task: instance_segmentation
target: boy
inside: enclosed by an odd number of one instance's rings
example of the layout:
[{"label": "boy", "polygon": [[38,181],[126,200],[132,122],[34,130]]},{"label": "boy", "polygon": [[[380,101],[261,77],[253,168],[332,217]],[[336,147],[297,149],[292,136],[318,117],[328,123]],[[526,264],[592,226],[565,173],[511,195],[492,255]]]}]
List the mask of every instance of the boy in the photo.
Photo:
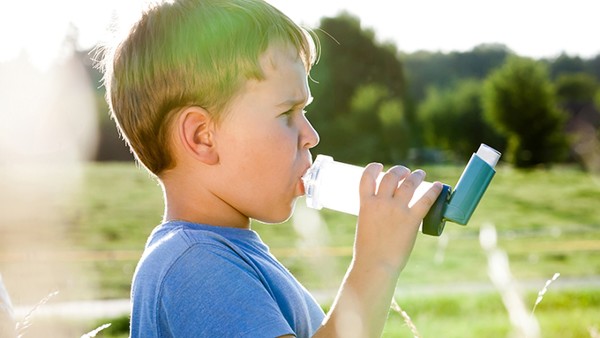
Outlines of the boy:
[{"label": "boy", "polygon": [[165,210],[163,223],[151,233],[133,279],[131,337],[375,337],[381,335],[397,279],[412,249],[420,222],[442,189],[438,182],[411,209],[407,206],[416,186],[424,179],[424,173],[397,166],[388,170],[377,190],[375,180],[383,166],[374,163],[367,166],[360,183],[361,209],[358,219],[353,260],[330,312],[326,316],[312,297],[269,252],[256,233],[250,229],[251,219],[269,223],[283,222],[291,216],[296,199],[305,193],[301,178],[311,164],[311,150],[320,138],[305,116],[304,108],[312,101],[307,79],[316,52],[310,35],[277,10],[262,0],[177,0],[155,6],[146,11],[127,36],[105,59],[105,85],[112,114],[138,161],[157,177],[164,192]]}]

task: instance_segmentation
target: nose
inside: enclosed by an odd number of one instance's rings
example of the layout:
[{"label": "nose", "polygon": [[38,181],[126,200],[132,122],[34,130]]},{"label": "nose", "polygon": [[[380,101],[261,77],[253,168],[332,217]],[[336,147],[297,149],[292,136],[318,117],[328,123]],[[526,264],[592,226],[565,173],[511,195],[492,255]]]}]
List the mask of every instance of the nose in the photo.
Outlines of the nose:
[{"label": "nose", "polygon": [[308,119],[304,115],[303,122],[301,130],[299,137],[299,143],[303,148],[308,149],[315,147],[319,143],[320,139],[319,135]]}]

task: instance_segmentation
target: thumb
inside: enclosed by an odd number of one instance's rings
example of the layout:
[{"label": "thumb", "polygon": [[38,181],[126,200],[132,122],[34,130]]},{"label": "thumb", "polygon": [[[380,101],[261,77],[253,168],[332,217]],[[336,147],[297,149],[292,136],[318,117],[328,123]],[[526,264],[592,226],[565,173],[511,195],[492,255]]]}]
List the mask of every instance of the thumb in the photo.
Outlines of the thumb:
[{"label": "thumb", "polygon": [[365,168],[361,177],[359,190],[360,196],[375,196],[377,187],[376,180],[378,176],[381,172],[383,168],[383,165],[379,163],[369,163]]}]

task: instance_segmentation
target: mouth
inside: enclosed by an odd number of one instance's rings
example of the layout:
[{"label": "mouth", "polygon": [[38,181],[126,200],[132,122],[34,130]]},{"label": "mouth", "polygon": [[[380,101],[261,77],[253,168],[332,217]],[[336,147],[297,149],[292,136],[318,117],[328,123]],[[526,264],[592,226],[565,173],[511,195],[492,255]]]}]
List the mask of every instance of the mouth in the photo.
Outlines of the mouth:
[{"label": "mouth", "polygon": [[308,180],[308,176],[310,172],[310,169],[312,165],[311,161],[310,161],[308,166],[302,171],[302,174],[299,179],[299,189],[302,197],[303,196],[306,194],[306,181]]}]

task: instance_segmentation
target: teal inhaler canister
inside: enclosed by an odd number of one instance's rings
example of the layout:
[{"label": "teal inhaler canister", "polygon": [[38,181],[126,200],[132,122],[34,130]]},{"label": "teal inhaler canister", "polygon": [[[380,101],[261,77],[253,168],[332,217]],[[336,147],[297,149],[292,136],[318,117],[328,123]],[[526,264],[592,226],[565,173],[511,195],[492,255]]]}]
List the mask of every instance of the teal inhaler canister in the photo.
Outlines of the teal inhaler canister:
[{"label": "teal inhaler canister", "polygon": [[454,189],[450,196],[449,200],[443,215],[444,219],[463,225],[466,225],[490,183],[496,172],[494,168],[500,157],[500,153],[483,143],[477,152],[472,155],[470,160],[465,168]]}]

